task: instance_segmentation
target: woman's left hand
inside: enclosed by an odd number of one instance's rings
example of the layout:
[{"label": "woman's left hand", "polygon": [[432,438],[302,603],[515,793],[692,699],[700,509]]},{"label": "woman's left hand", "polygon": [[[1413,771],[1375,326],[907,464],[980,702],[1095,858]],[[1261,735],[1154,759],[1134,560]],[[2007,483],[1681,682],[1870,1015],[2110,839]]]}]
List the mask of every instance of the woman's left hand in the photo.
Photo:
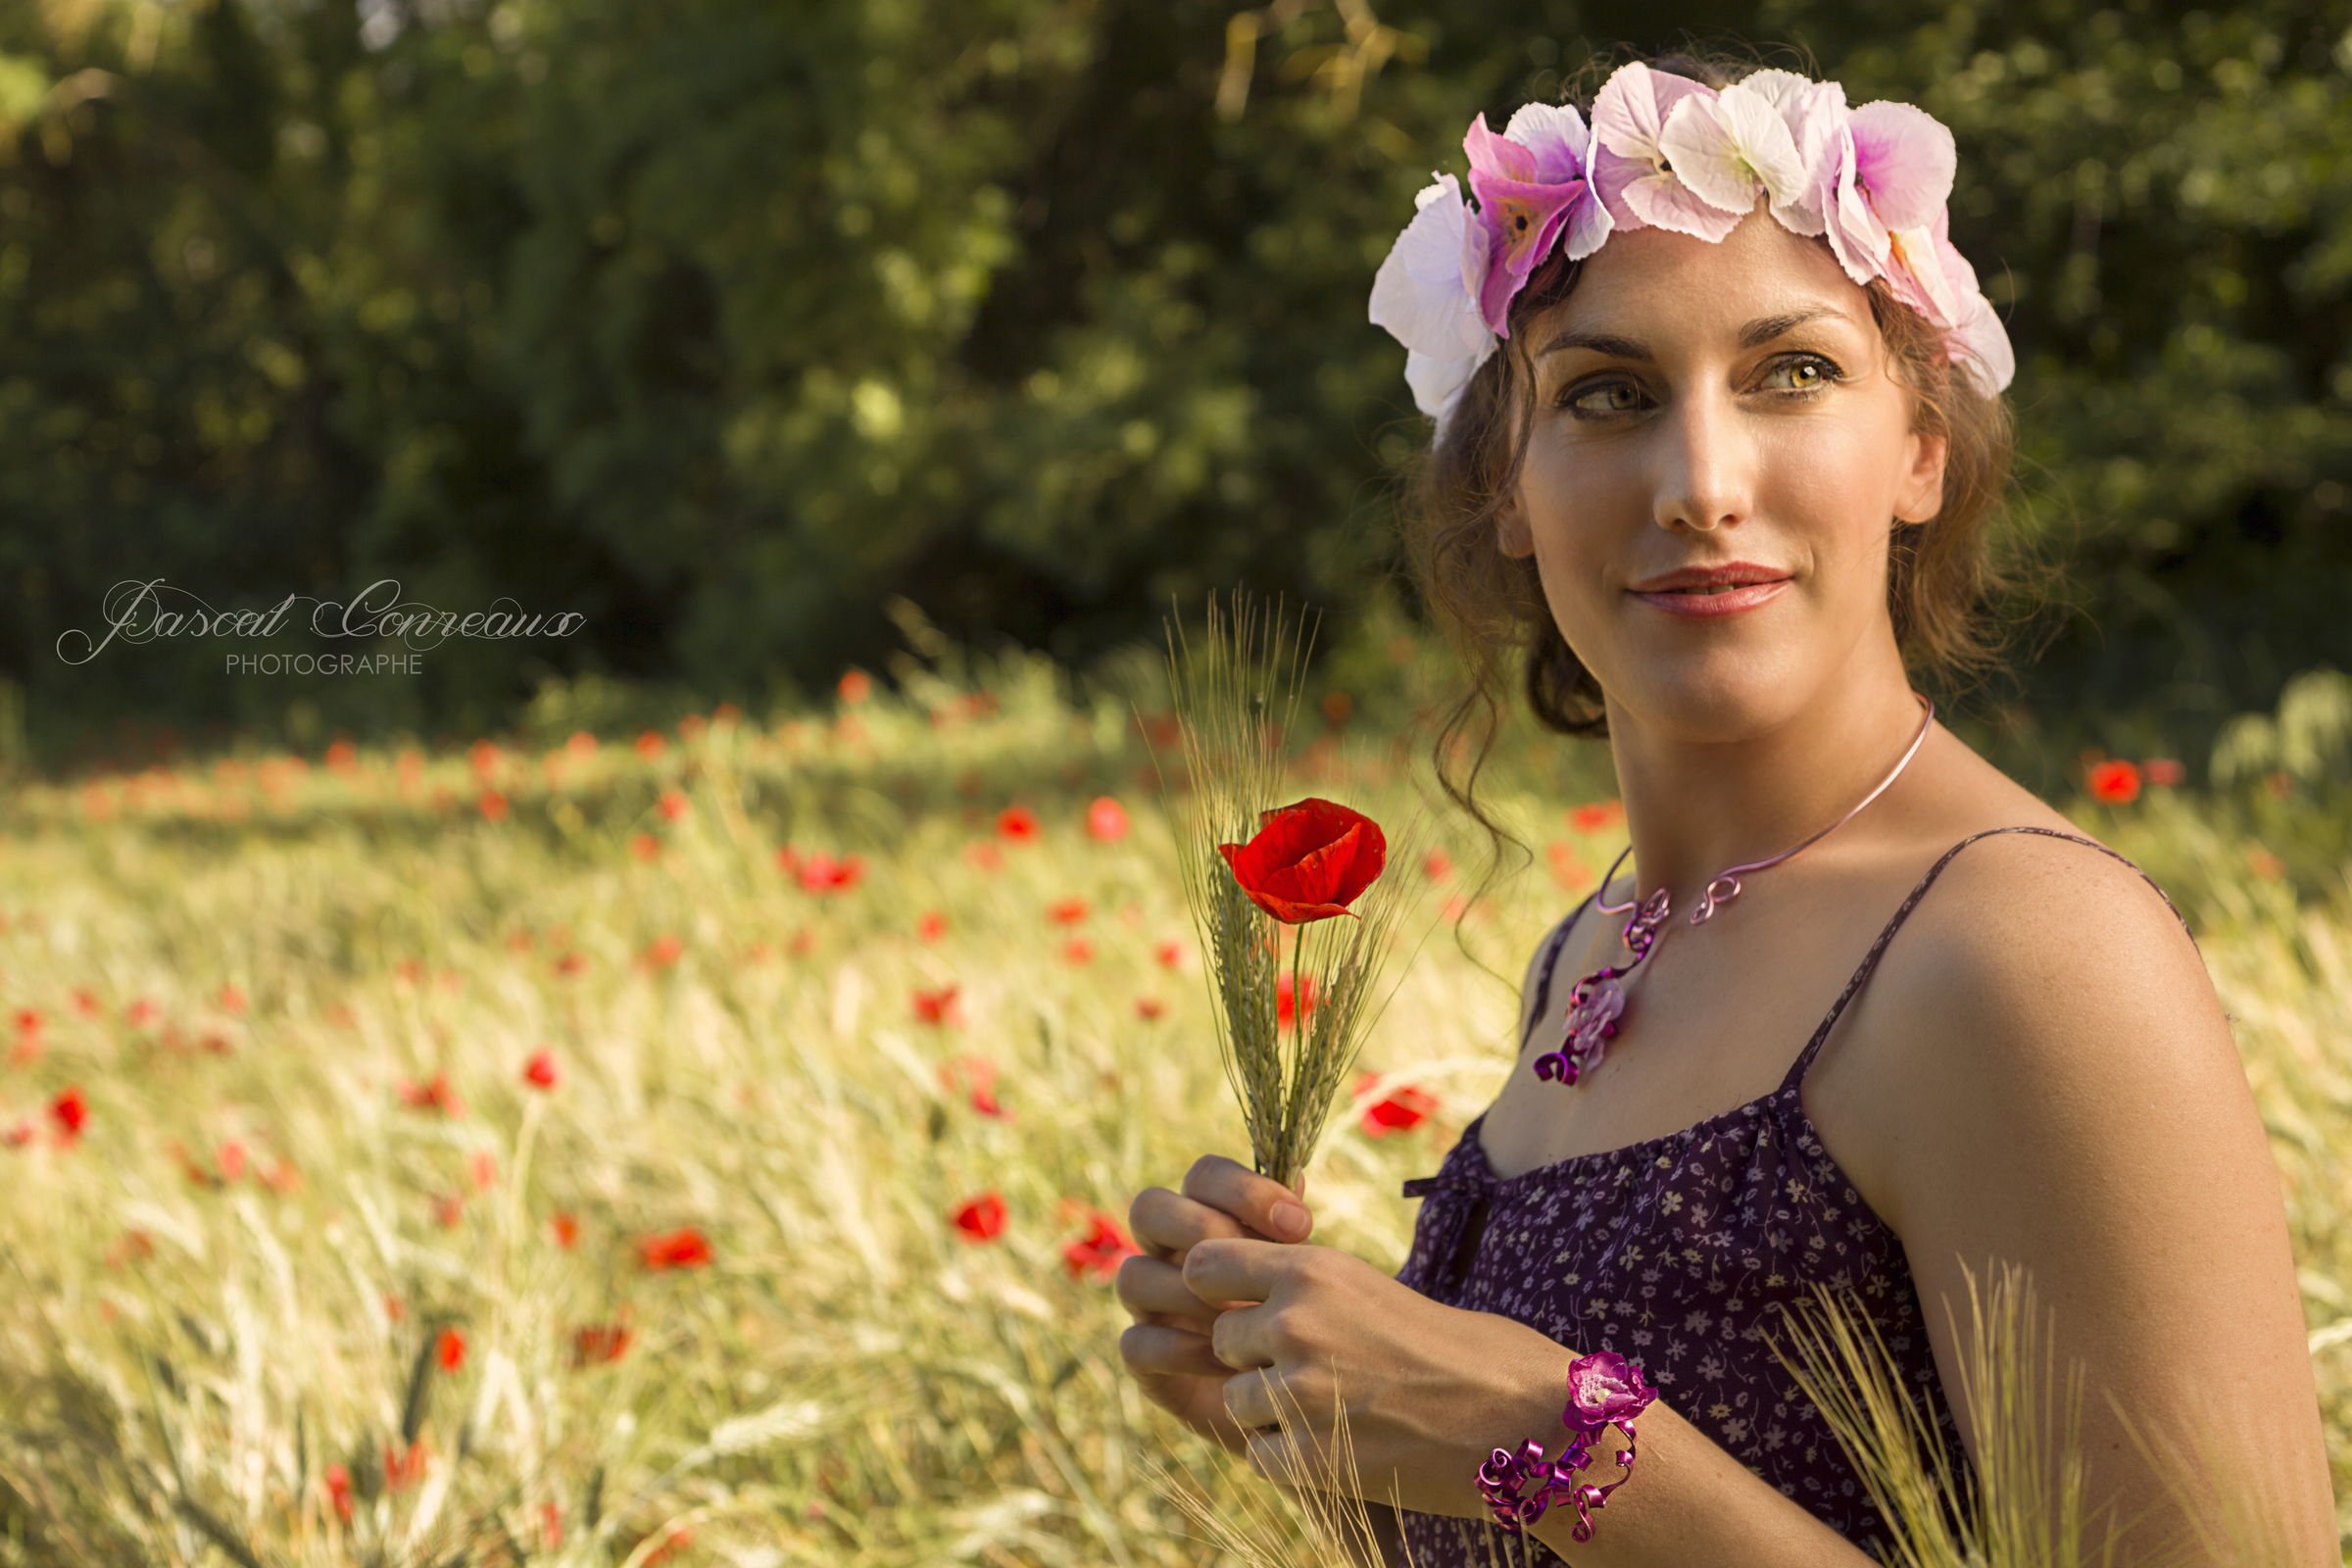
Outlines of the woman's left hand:
[{"label": "woman's left hand", "polygon": [[[1281,1485],[1343,1494],[1437,1515],[1492,1519],[1475,1475],[1497,1446],[1513,1450],[1532,1436],[1555,1458],[1565,1443],[1566,1373],[1577,1352],[1514,1319],[1437,1303],[1350,1253],[1327,1247],[1216,1237],[1194,1244],[1183,1267],[1185,1285],[1211,1304],[1237,1303],[1216,1318],[1210,1339],[1215,1357],[1238,1372],[1222,1390],[1231,1414],[1250,1433],[1248,1458],[1253,1473]],[[1344,1404],[1354,1475],[1339,1476],[1335,1431]],[[1616,1467],[1596,1450],[1592,1468],[1614,1473]]]}]

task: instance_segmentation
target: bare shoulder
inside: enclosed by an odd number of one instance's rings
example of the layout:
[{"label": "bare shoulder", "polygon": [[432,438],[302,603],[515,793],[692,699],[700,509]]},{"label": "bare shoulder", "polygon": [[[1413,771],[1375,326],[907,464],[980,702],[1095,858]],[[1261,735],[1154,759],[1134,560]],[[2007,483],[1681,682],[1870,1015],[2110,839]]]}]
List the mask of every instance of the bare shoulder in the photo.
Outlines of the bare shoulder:
[{"label": "bare shoulder", "polygon": [[[1934,1183],[1950,1178],[1950,1165],[2013,1144],[2023,1116],[2062,1117],[2069,1150],[2094,1162],[2102,1144],[2144,1137],[2154,1129],[2126,1111],[2160,1097],[2183,1106],[2182,1135],[2219,1114],[2259,1131],[2236,1043],[2196,941],[2165,892],[2138,868],[2071,825],[2048,832],[1996,832],[1970,843],[1950,859],[1911,916],[1885,979],[1901,1035],[1890,1056],[1885,1107],[1894,1123],[1907,1124],[1903,1156],[1890,1162],[1900,1210],[1917,1212]],[[1915,1117],[1922,1104],[1937,1105],[1936,1118]]]}]

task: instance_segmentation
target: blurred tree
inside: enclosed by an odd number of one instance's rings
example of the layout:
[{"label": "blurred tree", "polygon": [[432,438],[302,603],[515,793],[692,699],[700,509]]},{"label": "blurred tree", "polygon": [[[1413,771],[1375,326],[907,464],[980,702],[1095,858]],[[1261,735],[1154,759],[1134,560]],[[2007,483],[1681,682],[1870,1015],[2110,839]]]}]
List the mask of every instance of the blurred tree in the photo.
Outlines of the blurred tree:
[{"label": "blurred tree", "polygon": [[[1039,0],[373,1],[353,7],[273,0],[48,0],[0,12],[0,560],[11,589],[0,672],[26,683],[36,727],[124,713],[267,723],[296,697],[308,728],[489,724],[552,671],[683,678],[717,696],[815,688],[893,642],[882,599],[903,592],[958,638],[1004,636],[1082,662],[1156,627],[1168,598],[1244,578],[1344,612],[1392,558],[1385,469],[1428,435],[1401,380],[1402,350],[1364,318],[1371,276],[1432,168],[1462,169],[1461,126],[1481,108],[1495,125],[1612,40],[1672,43],[1637,4]],[[2072,540],[2086,610],[2034,676],[2036,703],[2154,704],[2194,722],[2263,706],[2295,669],[2347,658],[2338,594],[2352,564],[2352,195],[2347,17],[2285,0],[2210,10],[2049,0],[2023,9],[1953,0],[1910,12],[1783,0],[1681,20],[1845,80],[1851,99],[1911,99],[1952,126],[1963,152],[1951,226],[2017,343],[2030,523]],[[221,675],[221,646],[118,650],[72,669],[53,651],[123,576],[165,577],[218,605],[347,597],[381,575],[443,609],[580,610],[590,628],[564,641],[439,644],[417,680],[276,682]]]}]

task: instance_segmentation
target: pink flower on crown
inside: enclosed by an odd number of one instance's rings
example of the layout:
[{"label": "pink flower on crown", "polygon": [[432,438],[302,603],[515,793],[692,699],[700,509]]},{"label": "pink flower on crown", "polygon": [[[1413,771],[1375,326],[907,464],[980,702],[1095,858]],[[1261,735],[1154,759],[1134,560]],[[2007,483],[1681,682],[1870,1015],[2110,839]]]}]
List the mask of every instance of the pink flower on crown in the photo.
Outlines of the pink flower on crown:
[{"label": "pink flower on crown", "polygon": [[1835,82],[1818,82],[1785,70],[1760,71],[1716,93],[1687,93],[1666,114],[1657,146],[1686,187],[1713,206],[1744,218],[1760,197],[1768,198],[1772,217],[1793,232],[1809,236],[1823,233],[1825,199],[1840,149],[1836,130],[1845,110],[1842,86]]},{"label": "pink flower on crown", "polygon": [[1396,239],[1376,274],[1369,305],[1369,321],[1386,329],[1408,349],[1406,376],[1418,408],[1438,420],[1440,434],[1472,375],[1499,344],[1481,314],[1481,295],[1489,265],[1490,247],[1486,231],[1469,209],[1455,175],[1433,172],[1433,183],[1415,194],[1416,216]]},{"label": "pink flower on crown", "polygon": [[1888,264],[1885,273],[1889,288],[1897,298],[1945,331],[1947,358],[1960,363],[1989,397],[2008,385],[2015,373],[2014,354],[2004,327],[1980,289],[1974,268],[1948,239],[1948,208],[1939,206],[1931,224],[1923,228],[1890,230]]},{"label": "pink flower on crown", "polygon": [[1715,90],[1698,81],[1633,62],[1614,71],[1593,100],[1591,177],[1616,229],[1657,226],[1718,243],[1729,235],[1745,213],[1717,207],[1684,182],[1661,144],[1665,124],[1674,109],[1688,97],[1716,97]]},{"label": "pink flower on crown", "polygon": [[[1838,127],[1838,162],[1830,176],[1826,199],[1827,234],[1840,264],[1856,284],[1865,284],[1887,269],[1895,231],[1930,228],[1951,194],[1956,171],[1956,147],[1950,130],[1915,105],[1876,100],[1846,112]],[[1929,247],[1922,242],[1911,247],[1915,256],[1924,256]]]},{"label": "pink flower on crown", "polygon": [[1531,103],[1517,111],[1501,135],[1488,129],[1483,112],[1476,117],[1463,142],[1471,166],[1470,184],[1479,202],[1478,219],[1488,238],[1488,265],[1479,302],[1484,322],[1497,337],[1508,337],[1507,308],[1565,228],[1567,259],[1579,261],[1598,248],[1612,228],[1611,220],[1592,193],[1586,167],[1591,134],[1575,107]]}]

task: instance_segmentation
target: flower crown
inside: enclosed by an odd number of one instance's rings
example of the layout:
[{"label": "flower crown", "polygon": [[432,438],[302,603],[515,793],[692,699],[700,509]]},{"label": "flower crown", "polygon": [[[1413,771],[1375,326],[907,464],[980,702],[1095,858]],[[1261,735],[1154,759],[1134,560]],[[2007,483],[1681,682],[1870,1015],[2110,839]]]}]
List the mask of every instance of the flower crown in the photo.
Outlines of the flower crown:
[{"label": "flower crown", "polygon": [[1957,163],[1950,129],[1912,104],[1879,100],[1848,109],[1842,85],[1776,69],[1757,72],[1723,89],[1636,62],[1615,70],[1593,100],[1591,130],[1573,106],[1531,103],[1518,110],[1498,136],[1478,114],[1464,139],[1476,208],[1464,201],[1454,175],[1441,172],[1415,198],[1417,211],[1377,271],[1369,318],[1407,346],[1406,378],[1420,410],[1436,418],[1438,440],[1472,376],[1507,334],[1508,306],[1563,234],[1568,260],[1589,258],[1614,230],[1655,226],[1720,244],[1764,196],[1774,219],[1796,235],[1826,237],[1845,272],[1859,285],[1884,275],[1896,298],[1943,330],[1946,352],[1988,397],[2007,387],[2015,372],[2012,347],[1970,264],[1948,241],[1948,201]]}]

